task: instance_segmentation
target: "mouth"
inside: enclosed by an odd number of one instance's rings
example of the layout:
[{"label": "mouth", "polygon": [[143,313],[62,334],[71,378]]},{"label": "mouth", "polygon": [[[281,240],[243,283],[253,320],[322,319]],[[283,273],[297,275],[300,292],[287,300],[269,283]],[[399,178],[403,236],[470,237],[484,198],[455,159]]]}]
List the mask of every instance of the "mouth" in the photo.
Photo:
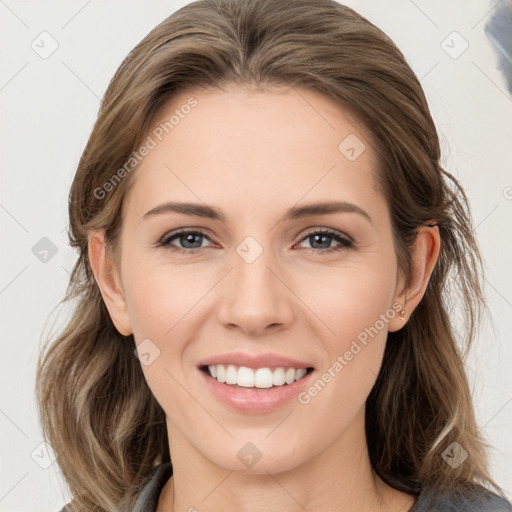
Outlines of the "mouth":
[{"label": "mouth", "polygon": [[274,368],[268,367],[253,368],[245,366],[239,366],[232,364],[212,364],[200,366],[200,370],[213,379],[222,384],[225,384],[235,389],[248,390],[268,390],[290,385],[300,380],[313,371],[313,367],[300,368],[288,367],[278,367]]},{"label": "mouth", "polygon": [[315,367],[309,362],[270,352],[257,354],[238,351],[221,354],[204,359],[198,362],[197,367],[200,379],[216,402],[239,413],[248,414],[257,414],[272,413],[293,402],[308,385],[315,373]]}]

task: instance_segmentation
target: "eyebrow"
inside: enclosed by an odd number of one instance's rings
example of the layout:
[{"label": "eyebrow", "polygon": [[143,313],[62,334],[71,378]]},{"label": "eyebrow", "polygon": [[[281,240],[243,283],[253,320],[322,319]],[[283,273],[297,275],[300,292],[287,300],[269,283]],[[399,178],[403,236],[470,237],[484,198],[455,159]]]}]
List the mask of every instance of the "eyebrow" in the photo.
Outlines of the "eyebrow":
[{"label": "eyebrow", "polygon": [[[336,213],[355,213],[362,216],[372,223],[372,220],[367,212],[355,204],[343,201],[335,201],[333,202],[319,202],[297,207],[297,206],[290,208],[283,217],[283,220],[294,220],[300,218],[317,215],[324,215]],[[179,213],[187,215],[202,217],[225,222],[226,218],[220,209],[215,207],[197,203],[167,202],[156,207],[150,210],[143,215],[142,220],[156,215],[170,213]]]}]

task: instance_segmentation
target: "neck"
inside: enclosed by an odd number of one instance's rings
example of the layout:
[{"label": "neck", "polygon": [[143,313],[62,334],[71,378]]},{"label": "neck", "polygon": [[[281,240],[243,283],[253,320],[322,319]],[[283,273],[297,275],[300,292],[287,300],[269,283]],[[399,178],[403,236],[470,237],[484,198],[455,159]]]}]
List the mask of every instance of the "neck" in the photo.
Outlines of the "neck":
[{"label": "neck", "polygon": [[364,410],[345,433],[324,451],[310,458],[301,465],[290,470],[277,473],[266,471],[258,473],[244,473],[223,468],[213,464],[196,451],[178,431],[168,427],[173,466],[173,475],[162,491],[157,512],[199,511],[252,512],[264,510],[268,512],[295,512],[301,509],[313,512],[320,511],[369,512],[399,510],[406,512],[413,505],[413,498],[387,486],[373,471],[370,462],[364,433]]}]

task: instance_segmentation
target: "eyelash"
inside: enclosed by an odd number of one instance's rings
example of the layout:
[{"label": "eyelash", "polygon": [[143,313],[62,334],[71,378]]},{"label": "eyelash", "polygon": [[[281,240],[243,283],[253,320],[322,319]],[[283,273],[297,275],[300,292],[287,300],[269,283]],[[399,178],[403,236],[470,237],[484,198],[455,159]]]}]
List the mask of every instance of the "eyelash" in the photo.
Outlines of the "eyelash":
[{"label": "eyelash", "polygon": [[[303,236],[300,242],[315,235],[320,235],[327,236],[334,239],[341,244],[338,246],[325,249],[306,248],[307,251],[311,251],[315,253],[330,253],[339,251],[349,249],[354,247],[354,242],[347,237],[340,234],[338,232],[327,229],[313,231],[308,233]],[[204,232],[195,230],[184,229],[180,229],[165,236],[158,242],[157,247],[162,247],[168,250],[175,251],[182,253],[188,253],[193,252],[198,253],[207,248],[205,247],[193,249],[194,248],[182,248],[171,245],[171,241],[185,235],[195,235],[210,239]]]}]

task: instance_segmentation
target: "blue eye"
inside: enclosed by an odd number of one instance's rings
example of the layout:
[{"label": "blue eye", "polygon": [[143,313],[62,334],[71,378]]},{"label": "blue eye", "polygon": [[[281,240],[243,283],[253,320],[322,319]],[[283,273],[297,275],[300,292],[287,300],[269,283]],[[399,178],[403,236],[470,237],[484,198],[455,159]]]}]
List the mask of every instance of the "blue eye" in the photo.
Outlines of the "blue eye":
[{"label": "blue eye", "polygon": [[[188,249],[198,249],[203,249],[201,242],[201,239],[197,244],[197,240],[203,238],[208,238],[205,234],[199,231],[195,231],[187,230],[183,229],[173,233],[165,237],[159,244],[159,245],[167,248],[171,250],[176,250],[184,252],[189,252]],[[178,247],[170,243],[177,239],[184,247]]]},{"label": "blue eye", "polygon": [[[166,248],[173,251],[178,251],[182,253],[200,252],[208,247],[202,245],[203,239],[211,240],[204,232],[193,230],[182,229],[165,236],[157,245],[157,246]],[[309,240],[312,247],[307,249],[316,253],[323,253],[343,250],[353,247],[354,243],[346,236],[334,231],[328,230],[319,230],[307,234],[301,239],[301,243],[306,240]],[[331,247],[332,239],[339,243],[337,246]],[[177,239],[181,246],[174,245],[173,242]],[[318,244],[318,247],[313,246]]]},{"label": "blue eye", "polygon": [[[322,231],[315,231],[311,233],[306,235],[302,240],[309,240],[311,245],[318,244],[322,247],[312,247],[313,250],[317,248],[322,249],[322,252],[328,252],[350,248],[354,245],[352,241],[348,239],[348,237],[340,235],[336,232],[328,230]],[[331,248],[331,242],[328,240],[336,240],[340,245]],[[326,248],[326,242],[328,246]]]}]

